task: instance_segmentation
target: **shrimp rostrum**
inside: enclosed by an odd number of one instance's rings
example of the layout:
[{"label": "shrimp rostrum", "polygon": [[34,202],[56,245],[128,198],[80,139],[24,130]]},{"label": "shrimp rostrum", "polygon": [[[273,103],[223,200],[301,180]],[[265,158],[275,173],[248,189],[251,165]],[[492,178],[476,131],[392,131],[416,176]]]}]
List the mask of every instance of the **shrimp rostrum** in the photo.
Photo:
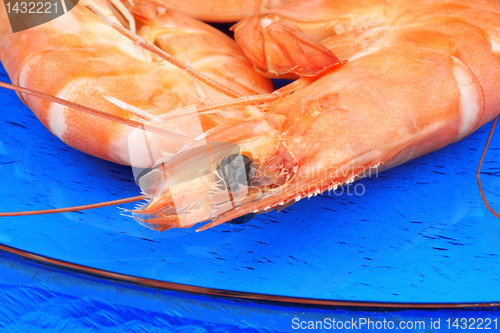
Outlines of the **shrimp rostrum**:
[{"label": "shrimp rostrum", "polygon": [[[335,36],[329,41],[331,46],[337,40],[341,47],[347,39],[355,42],[357,38],[366,42],[350,49],[347,63],[327,69],[315,77],[303,78],[275,92],[277,100],[252,106],[255,118],[204,137],[205,144],[213,146],[210,161],[198,149],[189,149],[159,166],[146,176],[145,187],[160,188],[148,203],[133,213],[137,219],[151,223],[159,229],[191,225],[197,222],[212,220],[203,229],[246,215],[284,208],[289,203],[330,190],[364,176],[372,167],[381,170],[393,167],[460,140],[497,116],[500,110],[500,3],[493,1],[352,1],[329,1],[330,16],[335,17],[338,4],[339,23],[348,17],[352,27],[344,31],[347,36]],[[365,24],[366,20],[375,18],[379,24]],[[196,177],[203,168],[213,170]],[[356,29],[356,24],[362,25],[363,33]],[[182,179],[176,182],[168,183],[171,178]],[[367,42],[366,36],[378,35]],[[377,30],[372,32],[367,26]]]}]

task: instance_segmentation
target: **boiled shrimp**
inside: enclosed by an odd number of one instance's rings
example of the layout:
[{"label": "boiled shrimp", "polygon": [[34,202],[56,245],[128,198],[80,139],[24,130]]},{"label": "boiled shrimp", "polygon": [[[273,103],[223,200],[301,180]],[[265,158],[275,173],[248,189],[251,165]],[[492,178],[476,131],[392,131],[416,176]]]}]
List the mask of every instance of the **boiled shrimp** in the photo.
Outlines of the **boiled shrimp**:
[{"label": "boiled shrimp", "polygon": [[[323,68],[309,78],[303,77],[290,86],[274,92],[280,99],[254,106],[262,116],[223,130],[205,138],[206,143],[215,145],[210,176],[196,177],[195,173],[206,165],[204,154],[197,151],[187,152],[174,162],[194,166],[180,170],[172,161],[163,163],[148,175],[148,186],[162,188],[148,203],[132,213],[138,220],[150,223],[159,230],[192,225],[201,221],[212,221],[199,230],[205,229],[241,216],[280,209],[293,202],[331,190],[365,176],[372,170],[380,171],[396,166],[462,139],[500,114],[500,3],[494,1],[341,1],[312,1],[330,7],[331,29],[338,32],[323,43],[330,49],[343,49],[351,42],[356,45],[347,48],[341,56],[347,58],[345,64],[326,62]],[[221,141],[239,147],[240,162],[232,163],[236,158],[231,146],[217,145]],[[268,60],[269,40],[263,38],[264,60]],[[261,28],[271,27],[268,14],[262,14],[263,22]],[[188,181],[159,186],[174,177]],[[311,6],[309,10],[296,10],[304,15],[317,12]],[[294,50],[303,39],[300,35],[298,41],[288,48]],[[260,27],[254,35],[263,36]],[[300,9],[304,3],[290,5]],[[340,29],[334,22],[348,28]]]},{"label": "boiled shrimp", "polygon": [[[14,84],[92,108],[104,110],[107,114],[141,123],[153,122],[172,136],[163,138],[162,153],[157,148],[147,161],[140,162],[140,157],[149,153],[135,150],[131,138],[132,127],[125,124],[82,113],[72,108],[28,95],[20,94],[21,99],[50,131],[70,146],[100,158],[130,166],[132,160],[146,167],[165,154],[175,154],[183,145],[192,143],[194,138],[216,127],[221,128],[225,126],[223,116],[212,115],[196,117],[194,122],[189,117],[179,118],[167,122],[161,121],[160,116],[171,111],[188,106],[199,107],[209,103],[218,103],[234,97],[272,92],[270,81],[256,74],[251,63],[246,60],[239,49],[229,37],[207,25],[171,10],[138,1],[131,12],[148,13],[140,22],[140,31],[145,39],[160,44],[177,63],[189,63],[189,68],[179,68],[127,40],[85,7],[86,2],[82,1],[68,13],[50,22],[15,34],[9,33],[10,27],[4,4],[0,5],[0,59]],[[105,17],[122,26],[115,8],[104,1],[91,1]]]},{"label": "boiled shrimp", "polygon": [[[315,76],[338,63],[339,59],[353,59],[381,48],[400,30],[410,28],[413,23],[417,26],[422,25],[423,20],[441,20],[449,22],[460,21],[487,30],[492,43],[496,43],[498,24],[498,1],[493,0],[483,1],[391,1],[367,0],[363,1],[309,0],[283,5],[247,18],[233,27],[235,38],[247,57],[261,70],[277,75],[290,74],[301,76]],[[438,38],[438,33],[431,30],[427,36],[420,32],[419,40]],[[498,49],[498,45],[492,44],[493,48]]]},{"label": "boiled shrimp", "polygon": [[[364,36],[375,34],[377,38],[348,51],[348,62],[325,63],[323,69],[310,77],[304,77],[287,86],[272,93],[273,99],[258,101],[252,98],[239,98],[172,114],[172,119],[220,113],[232,121],[224,127],[211,132],[184,146],[175,154],[161,158],[140,179],[141,189],[147,197],[147,203],[130,212],[137,221],[159,231],[175,227],[188,227],[200,222],[211,221],[198,230],[203,230],[245,215],[283,208],[290,204],[352,182],[369,174],[370,170],[385,170],[460,140],[500,114],[500,32],[497,28],[500,17],[500,4],[495,1],[436,1],[405,2],[369,1],[361,2],[364,14],[351,21],[353,36],[337,39],[341,48],[346,39],[357,40],[357,25],[364,28]],[[345,19],[345,14],[355,18],[360,1],[346,1],[338,8],[339,21]],[[380,24],[374,24],[371,33],[364,20],[365,14],[371,12],[375,16],[385,17],[390,26],[381,29]],[[121,31],[137,43],[141,43],[137,36]]]},{"label": "boiled shrimp", "polygon": [[168,0],[157,0],[158,3],[168,8],[173,9],[191,17],[204,21],[211,22],[236,22],[258,13],[293,2],[300,1],[298,0],[239,0],[235,1],[207,0],[203,1],[197,0],[182,1]]}]

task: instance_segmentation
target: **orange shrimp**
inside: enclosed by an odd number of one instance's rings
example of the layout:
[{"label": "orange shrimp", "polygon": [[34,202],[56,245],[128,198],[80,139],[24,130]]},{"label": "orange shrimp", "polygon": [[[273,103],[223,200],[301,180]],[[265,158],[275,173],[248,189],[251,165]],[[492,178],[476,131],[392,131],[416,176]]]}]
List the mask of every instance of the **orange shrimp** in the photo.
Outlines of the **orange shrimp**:
[{"label": "orange shrimp", "polygon": [[[132,11],[147,12],[149,16],[141,21],[141,32],[145,38],[160,45],[179,63],[189,62],[190,67],[179,68],[135,45],[118,33],[88,9],[83,1],[66,14],[45,24],[17,33],[9,33],[10,27],[3,1],[0,10],[0,59],[14,84],[35,90],[89,107],[104,110],[108,114],[142,123],[153,122],[165,132],[173,133],[171,137],[163,137],[162,153],[176,153],[185,143],[192,143],[194,138],[209,130],[226,126],[223,117],[215,115],[197,117],[194,123],[188,116],[162,123],[160,116],[173,110],[191,105],[195,107],[225,101],[234,97],[272,92],[273,87],[270,81],[256,74],[251,63],[246,60],[233,40],[212,27],[171,10],[138,1]],[[95,156],[118,163],[130,165],[134,148],[128,144],[133,127],[80,112],[56,103],[20,93],[21,99],[50,131],[70,146]],[[103,1],[92,1],[91,3],[108,18],[118,23],[116,8]],[[163,156],[159,149],[154,152],[153,161]],[[192,74],[206,82],[202,83],[192,78]],[[152,162],[148,159],[142,166],[147,166]]]},{"label": "orange shrimp", "polygon": [[[261,116],[205,137],[205,141],[212,149],[209,163],[205,152],[194,149],[183,152],[174,159],[161,163],[144,178],[143,190],[158,189],[146,205],[132,213],[139,221],[149,223],[158,230],[189,226],[202,221],[213,221],[198,230],[203,230],[238,217],[282,208],[287,204],[330,190],[364,176],[372,169],[385,170],[460,140],[500,114],[500,3],[496,1],[375,1],[312,1],[331,8],[328,13],[299,3],[290,6],[303,14],[316,13],[320,17],[326,16],[345,27],[345,34],[334,35],[324,44],[333,49],[341,49],[355,43],[342,54],[349,59],[345,65],[327,68],[332,64],[327,61],[316,77],[300,79],[290,86],[274,92],[280,99],[254,106]],[[272,47],[264,37],[264,56]],[[304,39],[299,36],[298,42],[288,47],[293,50]],[[255,35],[265,36],[265,30],[257,29]],[[199,177],[199,170],[209,170]],[[267,13],[258,17],[270,18]],[[330,30],[335,31],[336,27],[333,23]]]},{"label": "orange shrimp", "polygon": [[[284,5],[250,17],[234,26],[235,38],[247,57],[261,70],[278,75],[290,73],[302,76],[315,76],[328,68],[337,64],[339,59],[355,58],[383,47],[385,42],[389,43],[397,31],[410,28],[412,24],[420,25],[423,19],[441,20],[450,22],[459,20],[487,30],[492,41],[498,40],[496,30],[498,26],[498,1],[494,0],[475,1],[461,0],[438,1],[378,0],[348,1],[332,0],[309,0]],[[439,32],[432,33],[432,28],[427,37],[421,32],[418,39],[438,38]],[[493,46],[498,50],[498,44]]]},{"label": "orange shrimp", "polygon": [[236,22],[255,14],[299,0],[236,0],[229,1],[217,0],[186,0],[182,1],[170,0],[155,0],[160,4],[168,8],[173,9],[191,17],[204,21],[211,22]]},{"label": "orange shrimp", "polygon": [[[385,170],[462,139],[500,114],[500,32],[497,28],[500,17],[500,3],[477,0],[467,1],[400,1],[396,3],[372,0],[360,1],[351,0],[342,2],[339,21],[351,12],[354,36],[337,39],[341,47],[346,39],[357,40],[357,25],[365,27],[363,17],[357,18],[357,10],[363,3],[363,13],[372,12],[373,16],[388,17],[389,27],[380,35],[380,25],[373,26],[377,39],[349,51],[349,61],[339,66],[322,69],[316,77],[304,77],[272,94],[273,99],[239,98],[216,105],[207,105],[198,109],[186,109],[172,114],[170,120],[216,113],[229,120],[224,128],[208,132],[174,154],[161,158],[138,179],[143,192],[148,198],[147,203],[131,212],[138,222],[160,231],[175,227],[188,227],[200,222],[213,220],[198,230],[203,230],[242,216],[282,208],[305,197],[310,197],[365,176],[372,169]],[[139,39],[115,25],[117,29],[138,43]],[[371,35],[367,27],[363,35]]]}]

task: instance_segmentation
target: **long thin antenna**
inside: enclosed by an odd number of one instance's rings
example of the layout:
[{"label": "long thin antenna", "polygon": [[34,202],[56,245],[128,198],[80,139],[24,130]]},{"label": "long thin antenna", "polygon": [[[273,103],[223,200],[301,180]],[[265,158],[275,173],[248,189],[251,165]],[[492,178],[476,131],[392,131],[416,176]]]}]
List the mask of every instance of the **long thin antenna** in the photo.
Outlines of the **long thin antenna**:
[{"label": "long thin antenna", "polygon": [[225,102],[206,106],[197,108],[188,109],[184,109],[177,113],[173,111],[160,116],[164,120],[170,120],[183,117],[188,115],[197,114],[199,115],[202,114],[222,113],[226,112],[222,109],[233,107],[248,105],[258,104],[277,100],[279,96],[275,94],[267,94],[263,95],[259,95],[249,96],[242,97]]},{"label": "long thin antenna", "polygon": [[0,87],[16,91],[34,96],[72,108],[86,113],[133,127],[140,128],[144,130],[170,138],[177,140],[186,144],[192,144],[196,142],[195,140],[177,133],[169,131],[136,121],[111,114],[75,103],[31,89],[18,86],[2,82],[0,82]]},{"label": "long thin antenna", "polygon": [[241,97],[242,95],[216,82],[171,56],[145,39],[131,32],[105,17],[90,5],[86,7],[93,12],[114,29],[137,45],[147,50],[174,65],[205,84],[230,97],[234,98]]},{"label": "long thin antenna", "polygon": [[479,187],[481,197],[486,207],[492,214],[498,218],[500,218],[500,214],[496,213],[494,209],[491,208],[487,201],[485,197],[480,178],[480,171],[489,145],[496,125],[498,118],[497,116],[494,121],[486,144],[478,167],[476,176]]},{"label": "long thin antenna", "polygon": [[59,213],[72,212],[97,208],[107,207],[110,206],[122,204],[144,200],[149,197],[146,195],[141,195],[139,196],[131,197],[123,199],[116,200],[87,205],[70,207],[56,209],[40,210],[32,211],[12,212],[8,212],[0,213],[0,217],[11,217],[20,216],[39,215]]}]

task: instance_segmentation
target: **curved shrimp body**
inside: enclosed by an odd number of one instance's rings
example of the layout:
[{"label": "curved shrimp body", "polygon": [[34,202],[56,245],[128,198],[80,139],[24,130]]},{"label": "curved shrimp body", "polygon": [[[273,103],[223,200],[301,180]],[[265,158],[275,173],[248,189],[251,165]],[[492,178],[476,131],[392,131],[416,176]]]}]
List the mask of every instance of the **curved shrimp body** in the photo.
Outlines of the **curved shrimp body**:
[{"label": "curved shrimp body", "polygon": [[[153,198],[149,204],[135,213],[139,219],[154,223],[157,229],[190,225],[198,221],[213,220],[205,228],[248,214],[281,208],[288,203],[326,191],[364,176],[370,168],[387,169],[462,139],[500,113],[500,75],[499,20],[500,4],[468,0],[468,6],[477,5],[476,11],[455,3],[436,5],[423,1],[418,7],[394,15],[402,28],[388,30],[383,37],[362,50],[352,54],[347,64],[324,71],[319,77],[299,79],[290,89],[286,87],[276,92],[281,98],[275,101],[255,106],[261,110],[262,117],[224,130],[206,138],[208,143],[227,142],[238,146],[242,154],[252,161],[250,170],[241,162],[238,169],[247,175],[247,181],[236,184],[220,172],[224,167],[225,161],[233,152],[214,154],[214,173],[194,179],[189,183],[179,183]],[[192,163],[201,161],[199,153],[185,157]],[[183,194],[182,200],[173,200],[174,192]],[[195,169],[185,168],[181,174],[193,173]],[[445,11],[435,15],[432,9]],[[464,19],[460,19],[460,9]]]},{"label": "curved shrimp body", "polygon": [[[406,0],[400,1],[366,0],[364,1],[310,0],[285,5],[248,18],[234,26],[235,38],[247,57],[260,69],[278,75],[290,73],[302,76],[314,76],[339,63],[338,59],[351,59],[389,44],[395,32],[405,29],[417,28],[427,24],[426,20],[459,21],[487,30],[491,38],[498,40],[498,20],[499,8],[498,1],[491,0],[481,1],[456,0],[438,1],[428,0],[410,1]],[[421,33],[420,38],[429,38]]]},{"label": "curved shrimp body", "polygon": [[225,0],[191,0],[187,1],[167,0],[160,0],[156,1],[166,7],[171,8],[191,17],[201,20],[211,22],[236,22],[255,14],[283,5],[294,2],[299,0],[233,0],[229,1]]},{"label": "curved shrimp body", "polygon": [[[14,84],[36,90],[125,118],[143,122],[178,108],[190,105],[200,106],[206,103],[215,103],[230,99],[226,95],[191,78],[187,73],[134,44],[121,35],[88,9],[81,2],[70,12],[48,23],[17,33],[1,33],[0,38],[0,59]],[[161,38],[163,47],[173,56],[199,70],[206,75],[241,95],[253,95],[272,91],[272,84],[254,72],[253,65],[246,60],[237,46],[231,39],[213,28],[195,20],[165,8],[153,7],[149,18],[154,27],[147,28],[147,22],[142,24],[143,31],[148,32],[151,43]],[[131,164],[129,141],[132,127],[90,115],[35,97],[22,94],[20,98],[49,130],[70,146],[95,156],[122,164]],[[184,118],[163,122],[155,125],[189,138],[193,138],[219,125],[216,117],[201,115],[196,125]],[[186,143],[167,139],[163,149],[173,154]],[[4,4],[0,4],[0,28],[2,32],[10,30]],[[91,2],[110,19],[118,22],[106,2]],[[131,113],[123,109],[132,109],[138,112]]]}]

